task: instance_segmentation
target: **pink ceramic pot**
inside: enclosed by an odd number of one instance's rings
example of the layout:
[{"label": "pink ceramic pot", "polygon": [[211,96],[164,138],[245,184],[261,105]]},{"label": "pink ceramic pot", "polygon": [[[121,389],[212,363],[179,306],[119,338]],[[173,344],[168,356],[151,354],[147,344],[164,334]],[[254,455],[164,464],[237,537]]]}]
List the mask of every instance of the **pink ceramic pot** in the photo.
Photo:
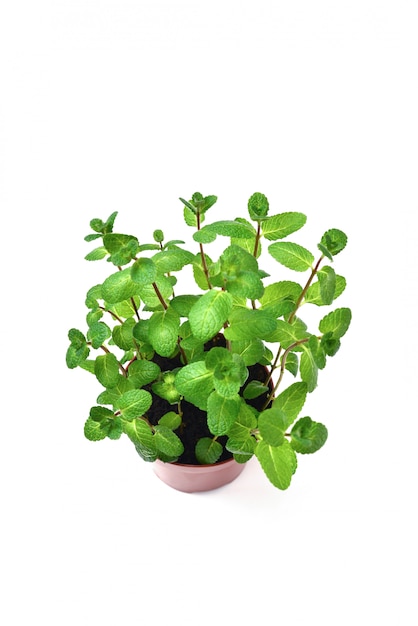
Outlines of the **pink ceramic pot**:
[{"label": "pink ceramic pot", "polygon": [[154,470],[156,475],[164,482],[172,488],[188,493],[212,490],[227,484],[237,478],[244,468],[246,464],[239,464],[233,458],[216,464],[208,465],[185,465],[174,463],[165,463],[159,460],[154,461]]}]

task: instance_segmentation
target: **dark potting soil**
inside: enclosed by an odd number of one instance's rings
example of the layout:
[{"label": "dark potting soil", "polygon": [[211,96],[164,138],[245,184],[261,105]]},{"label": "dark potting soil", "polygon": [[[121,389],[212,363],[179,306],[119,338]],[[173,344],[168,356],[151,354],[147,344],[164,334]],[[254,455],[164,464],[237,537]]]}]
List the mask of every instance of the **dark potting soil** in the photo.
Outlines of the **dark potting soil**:
[{"label": "dark potting soil", "polygon": [[[181,404],[183,415],[182,424],[175,432],[184,445],[184,452],[177,461],[178,463],[195,465],[199,464],[194,453],[197,441],[203,437],[213,437],[207,426],[207,414],[192,404],[183,400]],[[155,426],[161,417],[166,413],[173,410],[173,406],[167,401],[156,395],[148,388],[153,397],[153,403],[147,414],[149,421]],[[259,364],[248,366],[249,376],[240,393],[242,393],[246,385],[252,380],[265,381],[266,377],[266,368]],[[172,370],[182,365],[179,358],[169,359],[155,355],[153,360],[158,364],[163,372]],[[223,447],[223,453],[217,462],[228,460],[234,455],[224,448],[227,436],[221,436],[216,439]],[[261,411],[267,397],[267,393],[259,397],[246,402]],[[216,345],[222,345],[224,338],[222,336],[209,344],[208,349]]]}]

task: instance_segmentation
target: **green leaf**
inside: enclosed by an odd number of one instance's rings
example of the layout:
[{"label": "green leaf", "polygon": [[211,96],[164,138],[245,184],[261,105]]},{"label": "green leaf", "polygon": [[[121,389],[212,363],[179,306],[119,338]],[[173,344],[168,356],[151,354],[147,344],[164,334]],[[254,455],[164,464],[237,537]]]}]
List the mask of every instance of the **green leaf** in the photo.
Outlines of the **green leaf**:
[{"label": "green leaf", "polygon": [[128,350],[133,349],[135,345],[133,337],[133,329],[135,325],[135,321],[131,316],[121,324],[116,325],[113,329],[112,334],[112,338],[114,342],[117,346],[123,350]]},{"label": "green leaf", "polygon": [[97,398],[97,402],[101,404],[112,405],[115,411],[120,397],[126,392],[134,388],[133,383],[128,379],[123,376],[119,376],[119,380],[116,386],[109,389],[102,391]]},{"label": "green leaf", "polygon": [[[161,303],[152,284],[147,284],[139,287],[138,294],[149,310],[161,309],[162,307]],[[165,276],[159,276],[155,282],[162,297],[167,303],[173,292],[173,287],[169,279]]]},{"label": "green leaf", "polygon": [[330,332],[324,334],[321,338],[320,343],[320,347],[324,352],[327,355],[332,357],[337,353],[340,347],[341,343],[339,339],[333,337],[333,334]]},{"label": "green leaf", "polygon": [[248,211],[251,218],[256,221],[262,220],[266,218],[269,210],[269,203],[267,197],[263,194],[259,192],[255,192],[248,200]]},{"label": "green leaf", "polygon": [[287,424],[287,418],[285,413],[276,408],[271,408],[264,411],[259,415],[258,424],[259,431],[261,436],[265,442],[272,446],[281,446],[285,440],[284,434]]},{"label": "green leaf", "polygon": [[113,419],[114,415],[112,411],[105,407],[101,406],[95,406],[90,409],[90,413],[89,417],[94,421],[100,423],[109,419]]},{"label": "green leaf", "polygon": [[130,274],[130,267],[112,274],[104,280],[102,287],[102,296],[105,301],[110,304],[122,302],[139,293],[139,287],[136,283],[132,281]]},{"label": "green leaf", "polygon": [[[304,301],[308,303],[314,304],[318,306],[321,306],[326,304],[322,299],[320,291],[320,285],[319,280],[310,286],[307,291],[305,297]],[[336,279],[334,296],[334,300],[342,294],[345,289],[346,285],[346,281],[344,277],[336,274]]]},{"label": "green leaf", "polygon": [[193,238],[197,242],[205,244],[213,242],[216,238],[219,235],[237,238],[253,238],[253,230],[245,223],[233,220],[225,220],[212,223],[205,226],[198,231],[194,233]]},{"label": "green leaf", "polygon": [[318,273],[318,279],[320,290],[321,300],[325,305],[329,305],[333,302],[335,294],[336,286],[336,275],[334,269],[329,266],[324,266]]},{"label": "green leaf", "polygon": [[183,453],[184,447],[178,436],[168,427],[161,425],[157,425],[154,429],[154,441],[158,451],[169,457],[178,457]]},{"label": "green leaf", "polygon": [[192,263],[195,254],[176,246],[162,251],[153,256],[153,260],[158,272],[162,274],[181,270],[186,265]]},{"label": "green leaf", "polygon": [[264,294],[264,285],[257,273],[245,271],[240,271],[232,278],[230,277],[226,279],[225,288],[228,292],[235,296],[246,298],[253,300],[259,299]]},{"label": "green leaf", "polygon": [[160,368],[155,362],[146,360],[136,360],[129,365],[128,372],[128,379],[133,381],[136,387],[138,388],[151,383],[156,380],[160,373]]},{"label": "green leaf", "polygon": [[242,340],[232,341],[231,344],[231,352],[234,353],[239,354],[243,360],[244,364],[248,366],[258,363],[263,356],[264,352],[264,346],[263,342],[259,339],[240,339]]},{"label": "green leaf", "polygon": [[298,372],[299,368],[299,362],[298,357],[295,353],[291,352],[289,353],[288,353],[286,358],[285,369],[290,372],[293,376],[296,376]]},{"label": "green leaf", "polygon": [[307,345],[312,355],[316,365],[319,369],[323,369],[326,364],[326,354],[318,338],[313,334],[309,339],[309,340]]},{"label": "green leaf", "polygon": [[329,229],[323,236],[320,243],[333,257],[344,249],[347,243],[347,238],[346,234],[342,231],[337,229]]},{"label": "green leaf", "polygon": [[315,359],[309,347],[306,344],[302,346],[303,350],[300,361],[300,373],[302,380],[306,383],[308,392],[312,392],[316,388],[317,384],[318,374],[318,367],[316,363]]},{"label": "green leaf", "polygon": [[157,311],[153,313],[149,321],[148,338],[154,350],[162,356],[167,357],[172,356],[177,347],[177,343],[179,335],[180,319],[177,313],[170,307],[162,311]]},{"label": "green leaf", "polygon": [[254,338],[261,339],[268,337],[276,328],[276,320],[268,313],[260,309],[256,310],[241,307],[233,310],[229,317],[230,326],[224,330],[224,335],[229,340],[246,340]]},{"label": "green leaf", "polygon": [[100,423],[94,421],[90,418],[88,418],[85,423],[84,428],[84,434],[87,439],[91,441],[98,441],[102,440],[106,438],[106,433],[100,428]]},{"label": "green leaf", "polygon": [[264,441],[260,441],[256,448],[255,453],[267,477],[274,486],[282,490],[287,489],[291,482],[292,477],[296,470],[297,466],[297,460],[296,455],[289,443],[285,440],[281,446],[277,447],[272,446]]},{"label": "green leaf", "polygon": [[125,265],[133,259],[139,250],[139,243],[136,237],[129,235],[110,233],[104,235],[103,242],[105,247],[110,254],[110,258],[109,259],[114,265],[119,266]]},{"label": "green leaf", "polygon": [[261,382],[256,380],[251,380],[246,386],[243,392],[243,397],[246,399],[254,399],[260,396],[269,391],[269,388]]},{"label": "green leaf", "polygon": [[111,388],[116,386],[119,380],[119,364],[114,354],[110,353],[106,353],[97,357],[95,363],[95,374],[100,383],[107,388]]},{"label": "green leaf", "polygon": [[150,409],[152,402],[152,396],[148,391],[141,389],[135,389],[126,392],[118,399],[117,407],[120,411],[124,419],[131,421],[137,417],[141,417]]},{"label": "green leaf", "polygon": [[307,394],[307,386],[305,382],[295,382],[283,391],[273,402],[273,408],[279,410],[285,414],[286,418],[286,424],[285,428],[289,427],[292,424],[299,414],[305,402]]},{"label": "green leaf", "polygon": [[234,454],[235,460],[241,463],[248,461],[254,454],[257,443],[255,438],[249,434],[245,439],[236,439],[230,436],[227,441],[225,446],[228,451]]},{"label": "green leaf", "polygon": [[275,318],[291,313],[295,308],[296,303],[302,291],[302,286],[295,282],[291,281],[280,281],[269,285],[266,287],[263,295],[260,299],[262,309],[268,312]]},{"label": "green leaf", "polygon": [[205,437],[199,440],[196,445],[195,450],[196,457],[199,463],[204,465],[213,464],[219,459],[223,451],[222,445],[218,441]]},{"label": "green leaf", "polygon": [[73,369],[83,364],[89,355],[90,351],[85,341],[83,345],[78,346],[72,343],[68,348],[66,354],[66,363],[68,368]]},{"label": "green leaf", "polygon": [[181,295],[173,298],[170,303],[171,307],[175,310],[180,317],[188,317],[191,309],[194,304],[199,300],[199,296],[193,295]]},{"label": "green leaf", "polygon": [[166,427],[171,430],[175,430],[181,426],[182,420],[181,416],[173,411],[170,411],[166,413],[159,419],[158,424]]},{"label": "green leaf", "polygon": [[171,371],[167,371],[162,375],[162,379],[155,382],[152,386],[152,391],[157,395],[166,400],[171,404],[176,404],[181,400],[181,395],[175,386],[175,373]]},{"label": "green leaf", "polygon": [[297,244],[289,242],[278,242],[270,245],[268,249],[273,258],[286,267],[292,270],[302,272],[310,269],[314,261],[314,255],[305,248]]},{"label": "green leaf", "polygon": [[227,434],[228,431],[236,419],[239,413],[241,403],[241,399],[238,395],[230,397],[222,397],[217,391],[213,391],[210,395],[207,401],[207,420],[209,429],[212,434],[218,436]]},{"label": "green leaf", "polygon": [[135,419],[131,422],[124,422],[123,427],[124,431],[132,442],[133,442],[139,455],[146,461],[152,462],[156,460],[157,456],[157,451],[152,430],[148,423],[143,419]]},{"label": "green leaf", "polygon": [[309,334],[306,330],[305,325],[296,319],[292,324],[282,320],[277,320],[274,332],[268,337],[266,339],[272,342],[279,342],[283,349],[287,349],[293,344],[307,338]]},{"label": "green leaf", "polygon": [[89,253],[85,256],[85,260],[91,261],[100,260],[107,256],[108,252],[105,247],[101,246],[101,247],[96,248]]},{"label": "green leaf", "polygon": [[286,212],[273,216],[269,217],[262,222],[262,233],[265,238],[269,240],[276,240],[281,239],[298,230],[303,227],[306,222],[306,215],[296,212]]},{"label": "green leaf", "polygon": [[157,270],[156,266],[152,260],[143,256],[142,258],[137,259],[131,268],[131,277],[134,282],[142,286],[147,284],[151,284],[156,281],[157,274]]},{"label": "green leaf", "polygon": [[93,348],[98,349],[111,335],[111,331],[109,327],[103,322],[96,322],[90,325],[87,335],[88,338],[91,342]]},{"label": "green leaf", "polygon": [[232,308],[232,296],[226,292],[213,289],[203,294],[190,310],[189,319],[193,335],[202,341],[205,342],[214,337],[219,331],[227,320]]},{"label": "green leaf", "polygon": [[334,339],[340,339],[348,330],[351,320],[351,310],[348,308],[338,308],[326,315],[319,323],[319,329],[323,334],[332,333]]},{"label": "green leaf", "polygon": [[314,421],[309,417],[303,417],[296,422],[291,431],[291,446],[296,452],[304,454],[313,453],[320,449],[326,442],[328,435],[327,428],[322,424]]},{"label": "green leaf", "polygon": [[207,369],[204,361],[198,361],[189,364],[181,368],[176,374],[175,385],[177,389],[184,397],[186,401],[190,402],[202,410],[206,411],[208,397],[214,388],[213,379],[213,375],[211,371]]}]

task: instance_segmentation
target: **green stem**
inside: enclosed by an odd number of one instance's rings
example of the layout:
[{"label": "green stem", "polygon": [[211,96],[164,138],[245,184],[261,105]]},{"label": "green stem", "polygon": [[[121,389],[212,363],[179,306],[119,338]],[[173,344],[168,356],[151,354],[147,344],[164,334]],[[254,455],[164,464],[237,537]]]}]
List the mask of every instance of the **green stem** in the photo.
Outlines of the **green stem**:
[{"label": "green stem", "polygon": [[[203,243],[199,243],[200,252],[202,263],[202,267],[208,284],[208,288],[212,290],[212,285],[210,280],[208,266],[207,268],[206,258],[203,247]],[[198,211],[196,215],[197,221],[197,229],[198,231],[202,228],[201,227],[200,215]]]},{"label": "green stem", "polygon": [[[296,347],[309,341],[308,337],[297,341],[290,345],[285,351],[282,357],[281,361],[280,372],[279,377],[273,389],[267,398],[261,410],[263,411],[268,405],[271,401],[275,395],[282,381],[285,369],[286,361],[288,354]],[[280,353],[281,347],[278,353]]]}]

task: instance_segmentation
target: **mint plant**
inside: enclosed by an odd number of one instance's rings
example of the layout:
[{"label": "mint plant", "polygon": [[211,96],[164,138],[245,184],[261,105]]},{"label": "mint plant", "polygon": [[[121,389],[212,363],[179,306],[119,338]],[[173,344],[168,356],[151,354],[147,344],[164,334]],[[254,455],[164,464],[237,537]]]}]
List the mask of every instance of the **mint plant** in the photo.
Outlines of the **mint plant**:
[{"label": "mint plant", "polygon": [[[300,315],[302,308],[331,306],[344,290],[347,282],[329,265],[346,246],[347,235],[332,227],[321,238],[316,256],[304,247],[286,238],[306,225],[306,216],[296,211],[269,215],[269,201],[261,192],[251,195],[246,216],[206,223],[208,213],[218,198],[195,193],[189,201],[180,198],[185,222],[193,230],[192,247],[188,250],[182,240],[167,240],[162,230],[154,230],[152,242],[140,242],[136,236],[114,232],[116,211],[106,221],[92,219],[86,241],[101,243],[84,257],[91,262],[106,259],[112,270],[103,283],[95,285],[86,293],[87,330],[70,329],[66,361],[69,368],[81,367],[91,373],[102,387],[83,429],[90,441],[127,436],[145,461],[212,464],[232,457],[241,464],[256,456],[270,482],[279,489],[287,489],[297,466],[297,455],[317,452],[327,440],[327,427],[308,416],[299,417],[308,394],[316,389],[318,373],[337,352],[351,321],[350,308],[335,308],[322,317],[317,330],[310,331]],[[302,281],[273,279],[261,266],[263,255],[271,255],[278,263],[304,277]],[[190,272],[196,284],[196,293],[176,293],[178,272]],[[226,238],[226,247],[217,259],[210,256],[210,244],[220,237]]]}]

